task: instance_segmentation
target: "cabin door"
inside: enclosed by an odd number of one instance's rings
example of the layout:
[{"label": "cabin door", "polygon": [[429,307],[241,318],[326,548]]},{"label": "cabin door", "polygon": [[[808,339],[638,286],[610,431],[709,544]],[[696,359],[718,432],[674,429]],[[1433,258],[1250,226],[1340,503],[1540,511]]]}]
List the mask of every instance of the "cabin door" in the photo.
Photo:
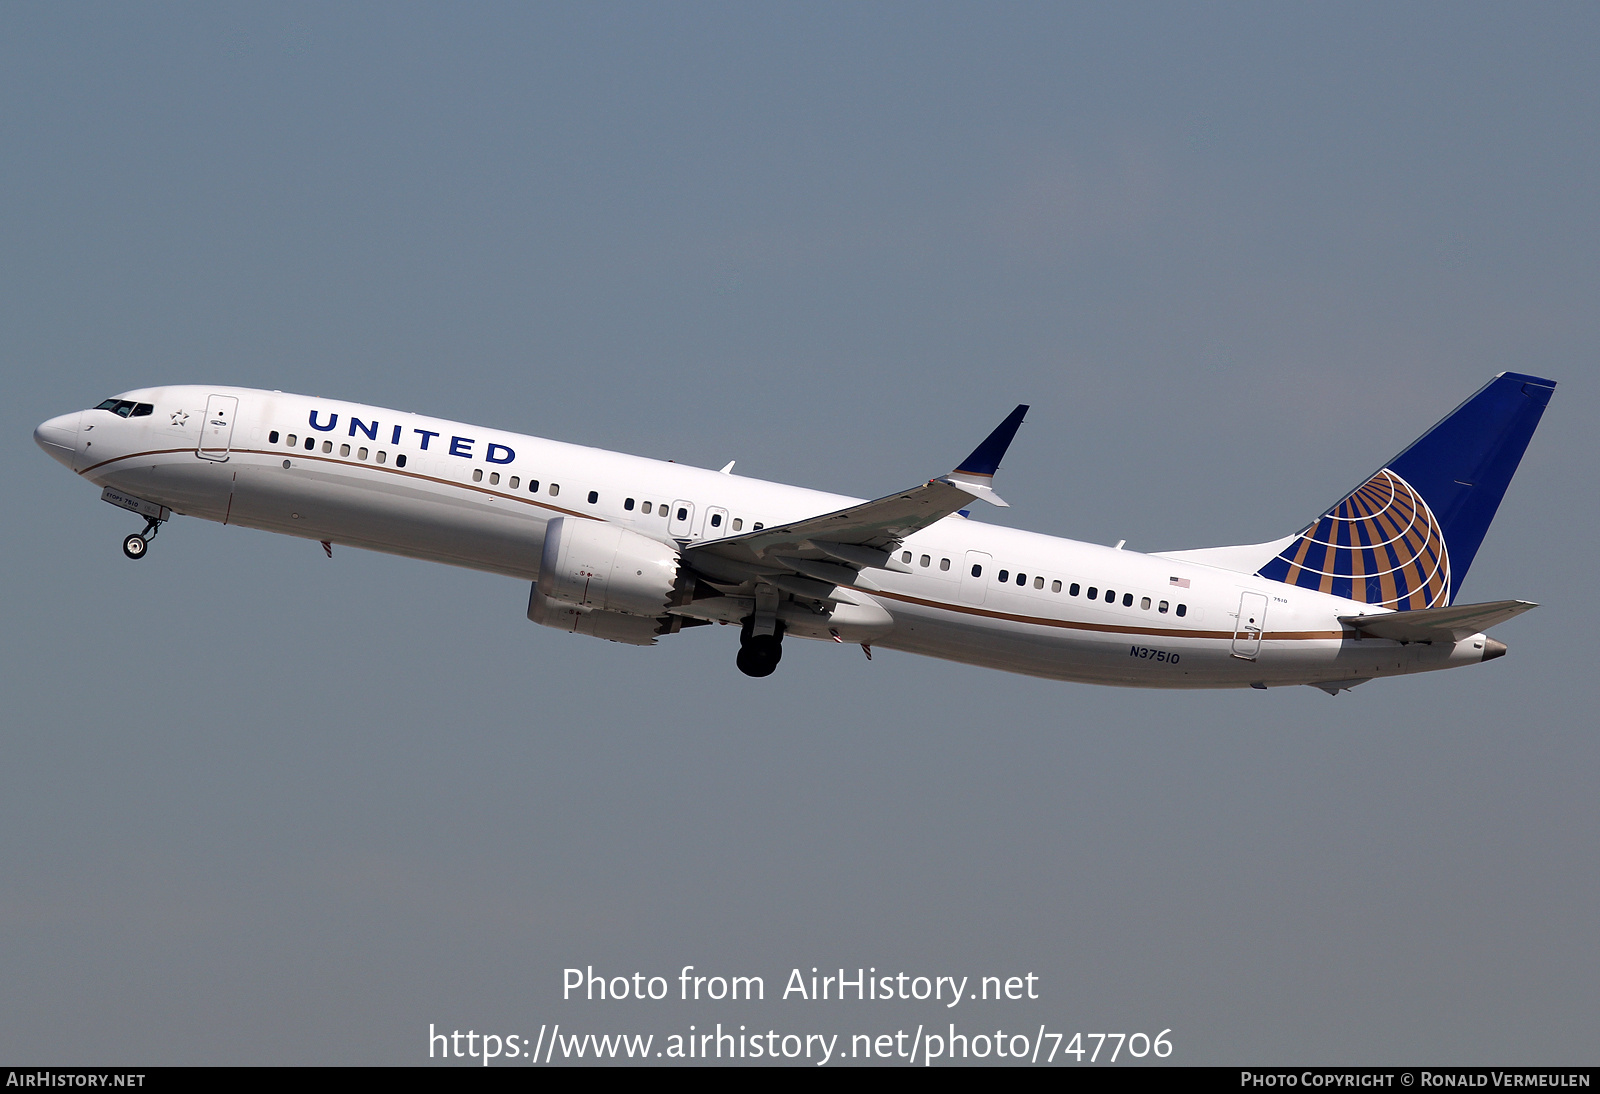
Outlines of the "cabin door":
[{"label": "cabin door", "polygon": [[1268,601],[1267,596],[1260,593],[1247,591],[1242,593],[1232,643],[1232,655],[1241,659],[1256,660],[1261,644]]},{"label": "cabin door", "polygon": [[221,462],[229,458],[231,438],[238,402],[235,397],[213,394],[208,399],[197,450],[199,458]]}]

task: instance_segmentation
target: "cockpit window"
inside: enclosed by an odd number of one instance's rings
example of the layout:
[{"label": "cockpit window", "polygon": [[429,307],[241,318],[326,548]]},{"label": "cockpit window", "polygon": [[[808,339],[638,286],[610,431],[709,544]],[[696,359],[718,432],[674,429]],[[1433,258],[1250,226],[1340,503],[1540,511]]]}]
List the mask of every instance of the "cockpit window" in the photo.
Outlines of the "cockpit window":
[{"label": "cockpit window", "polygon": [[97,405],[94,409],[108,410],[124,418],[129,417],[147,416],[153,413],[153,404],[139,403],[129,400],[114,399],[108,399]]}]

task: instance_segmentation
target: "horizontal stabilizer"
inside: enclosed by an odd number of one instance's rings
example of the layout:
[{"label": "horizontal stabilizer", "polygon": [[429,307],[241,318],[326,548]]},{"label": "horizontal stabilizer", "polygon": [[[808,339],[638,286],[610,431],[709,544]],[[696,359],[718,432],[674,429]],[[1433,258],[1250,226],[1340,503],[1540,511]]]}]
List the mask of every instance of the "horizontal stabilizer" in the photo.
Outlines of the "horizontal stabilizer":
[{"label": "horizontal stabilizer", "polygon": [[1504,601],[1366,615],[1340,616],[1340,622],[1368,636],[1405,642],[1454,641],[1486,630],[1537,606],[1534,602],[1510,600]]}]

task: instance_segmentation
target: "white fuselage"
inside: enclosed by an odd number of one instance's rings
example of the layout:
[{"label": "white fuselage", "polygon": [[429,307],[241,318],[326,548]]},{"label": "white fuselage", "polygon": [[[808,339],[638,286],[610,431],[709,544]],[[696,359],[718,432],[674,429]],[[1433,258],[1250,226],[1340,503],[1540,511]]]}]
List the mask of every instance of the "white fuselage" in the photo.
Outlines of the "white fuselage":
[{"label": "white fuselage", "polygon": [[[121,397],[155,406],[141,418],[93,409],[51,420],[47,449],[85,478],[186,515],[537,580],[546,525],[558,516],[614,522],[664,543],[684,545],[840,510],[860,499],[354,403],[249,389],[189,386],[142,389]],[[893,626],[872,645],[1042,677],[1138,687],[1219,687],[1331,684],[1450,667],[1484,660],[1483,634],[1448,643],[1408,643],[1357,637],[1336,618],[1371,610],[1367,605],[1226,569],[993,526],[955,514],[909,537],[896,557],[909,561],[911,573],[867,569],[856,586],[893,615]]]}]

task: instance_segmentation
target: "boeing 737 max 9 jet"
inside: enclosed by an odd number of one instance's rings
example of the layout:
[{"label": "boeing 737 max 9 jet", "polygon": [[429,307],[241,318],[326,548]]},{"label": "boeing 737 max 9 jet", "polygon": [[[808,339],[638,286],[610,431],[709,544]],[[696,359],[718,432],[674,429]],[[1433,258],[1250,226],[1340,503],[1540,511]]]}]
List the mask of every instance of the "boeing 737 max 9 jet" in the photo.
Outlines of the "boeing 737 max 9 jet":
[{"label": "boeing 737 max 9 jet", "polygon": [[124,553],[137,560],[173,512],[301,537],[482,569],[531,581],[528,617],[545,627],[646,646],[685,627],[724,622],[740,628],[739,669],[754,677],[773,673],[787,636],[895,649],[1042,677],[1136,687],[1254,687],[1309,684],[1333,694],[1374,678],[1473,664],[1499,657],[1507,647],[1481,632],[1535,605],[1519,600],[1459,605],[1456,596],[1554,388],[1552,380],[1504,372],[1306,527],[1269,543],[1147,555],[985,524],[969,516],[974,499],[1004,506],[991,481],[1028,408],[1020,405],[953,472],[869,502],[702,469],[359,404],[243,388],[179,386],[134,390],[38,425],[34,439],[53,458],[102,489],[102,498],[146,518],[145,529],[124,539]]}]

